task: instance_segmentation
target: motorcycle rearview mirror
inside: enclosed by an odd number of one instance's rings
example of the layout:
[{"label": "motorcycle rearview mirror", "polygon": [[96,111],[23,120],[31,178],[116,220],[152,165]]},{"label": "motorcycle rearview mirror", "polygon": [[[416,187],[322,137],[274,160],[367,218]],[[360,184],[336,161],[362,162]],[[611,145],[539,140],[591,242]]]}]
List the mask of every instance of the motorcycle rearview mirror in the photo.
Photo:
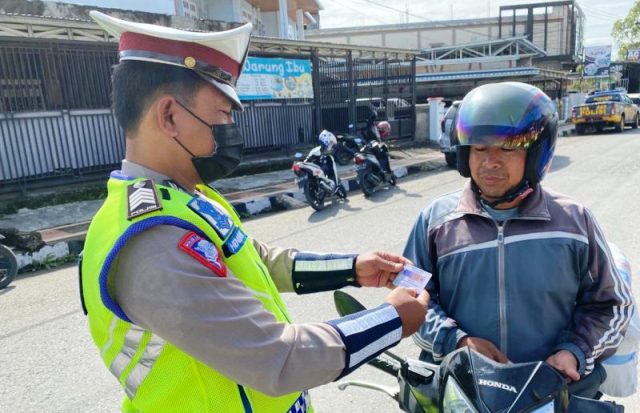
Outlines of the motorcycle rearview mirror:
[{"label": "motorcycle rearview mirror", "polygon": [[304,155],[302,153],[298,152],[297,151],[294,155],[294,159],[298,160],[303,158]]},{"label": "motorcycle rearview mirror", "polygon": [[367,308],[356,299],[347,293],[337,290],[333,294],[334,296],[334,302],[336,309],[340,316],[345,316],[356,313],[365,310]]}]

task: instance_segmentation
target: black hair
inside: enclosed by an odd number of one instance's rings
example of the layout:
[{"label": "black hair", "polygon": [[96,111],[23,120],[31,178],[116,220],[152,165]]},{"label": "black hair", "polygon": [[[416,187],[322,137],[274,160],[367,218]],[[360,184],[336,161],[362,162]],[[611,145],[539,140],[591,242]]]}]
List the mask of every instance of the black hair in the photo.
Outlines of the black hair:
[{"label": "black hair", "polygon": [[201,77],[191,70],[177,66],[143,61],[125,60],[114,67],[112,78],[112,109],[116,119],[127,134],[135,134],[142,118],[148,107],[159,93],[167,93],[179,98],[184,104],[189,104],[194,96],[206,83]]}]

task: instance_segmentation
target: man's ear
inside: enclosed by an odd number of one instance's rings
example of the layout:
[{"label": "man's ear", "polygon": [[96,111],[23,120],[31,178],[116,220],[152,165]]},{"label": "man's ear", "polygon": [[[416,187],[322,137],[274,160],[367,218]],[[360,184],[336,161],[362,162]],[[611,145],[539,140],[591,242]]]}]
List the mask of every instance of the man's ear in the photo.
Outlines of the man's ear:
[{"label": "man's ear", "polygon": [[153,105],[152,111],[158,127],[165,135],[173,137],[178,136],[178,129],[176,123],[176,113],[177,105],[175,100],[173,97],[165,95],[159,98]]}]

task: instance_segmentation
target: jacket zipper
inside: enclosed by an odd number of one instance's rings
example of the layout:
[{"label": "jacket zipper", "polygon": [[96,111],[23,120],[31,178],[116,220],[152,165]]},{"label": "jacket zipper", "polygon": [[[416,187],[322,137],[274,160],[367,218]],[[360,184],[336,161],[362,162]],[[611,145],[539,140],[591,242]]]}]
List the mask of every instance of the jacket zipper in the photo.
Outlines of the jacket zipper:
[{"label": "jacket zipper", "polygon": [[498,278],[499,306],[500,328],[500,349],[506,356],[507,352],[507,321],[506,306],[505,265],[504,224],[497,224],[498,233],[497,236],[498,260]]}]

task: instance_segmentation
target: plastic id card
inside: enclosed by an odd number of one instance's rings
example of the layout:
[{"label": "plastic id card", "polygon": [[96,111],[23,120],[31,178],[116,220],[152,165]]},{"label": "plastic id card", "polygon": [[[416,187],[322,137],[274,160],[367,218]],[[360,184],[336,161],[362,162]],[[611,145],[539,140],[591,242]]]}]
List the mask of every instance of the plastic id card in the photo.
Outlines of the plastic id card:
[{"label": "plastic id card", "polygon": [[415,289],[418,293],[422,291],[426,286],[428,282],[431,278],[432,274],[414,266],[407,264],[405,264],[403,269],[396,277],[393,282],[394,285],[404,287],[411,288]]}]

